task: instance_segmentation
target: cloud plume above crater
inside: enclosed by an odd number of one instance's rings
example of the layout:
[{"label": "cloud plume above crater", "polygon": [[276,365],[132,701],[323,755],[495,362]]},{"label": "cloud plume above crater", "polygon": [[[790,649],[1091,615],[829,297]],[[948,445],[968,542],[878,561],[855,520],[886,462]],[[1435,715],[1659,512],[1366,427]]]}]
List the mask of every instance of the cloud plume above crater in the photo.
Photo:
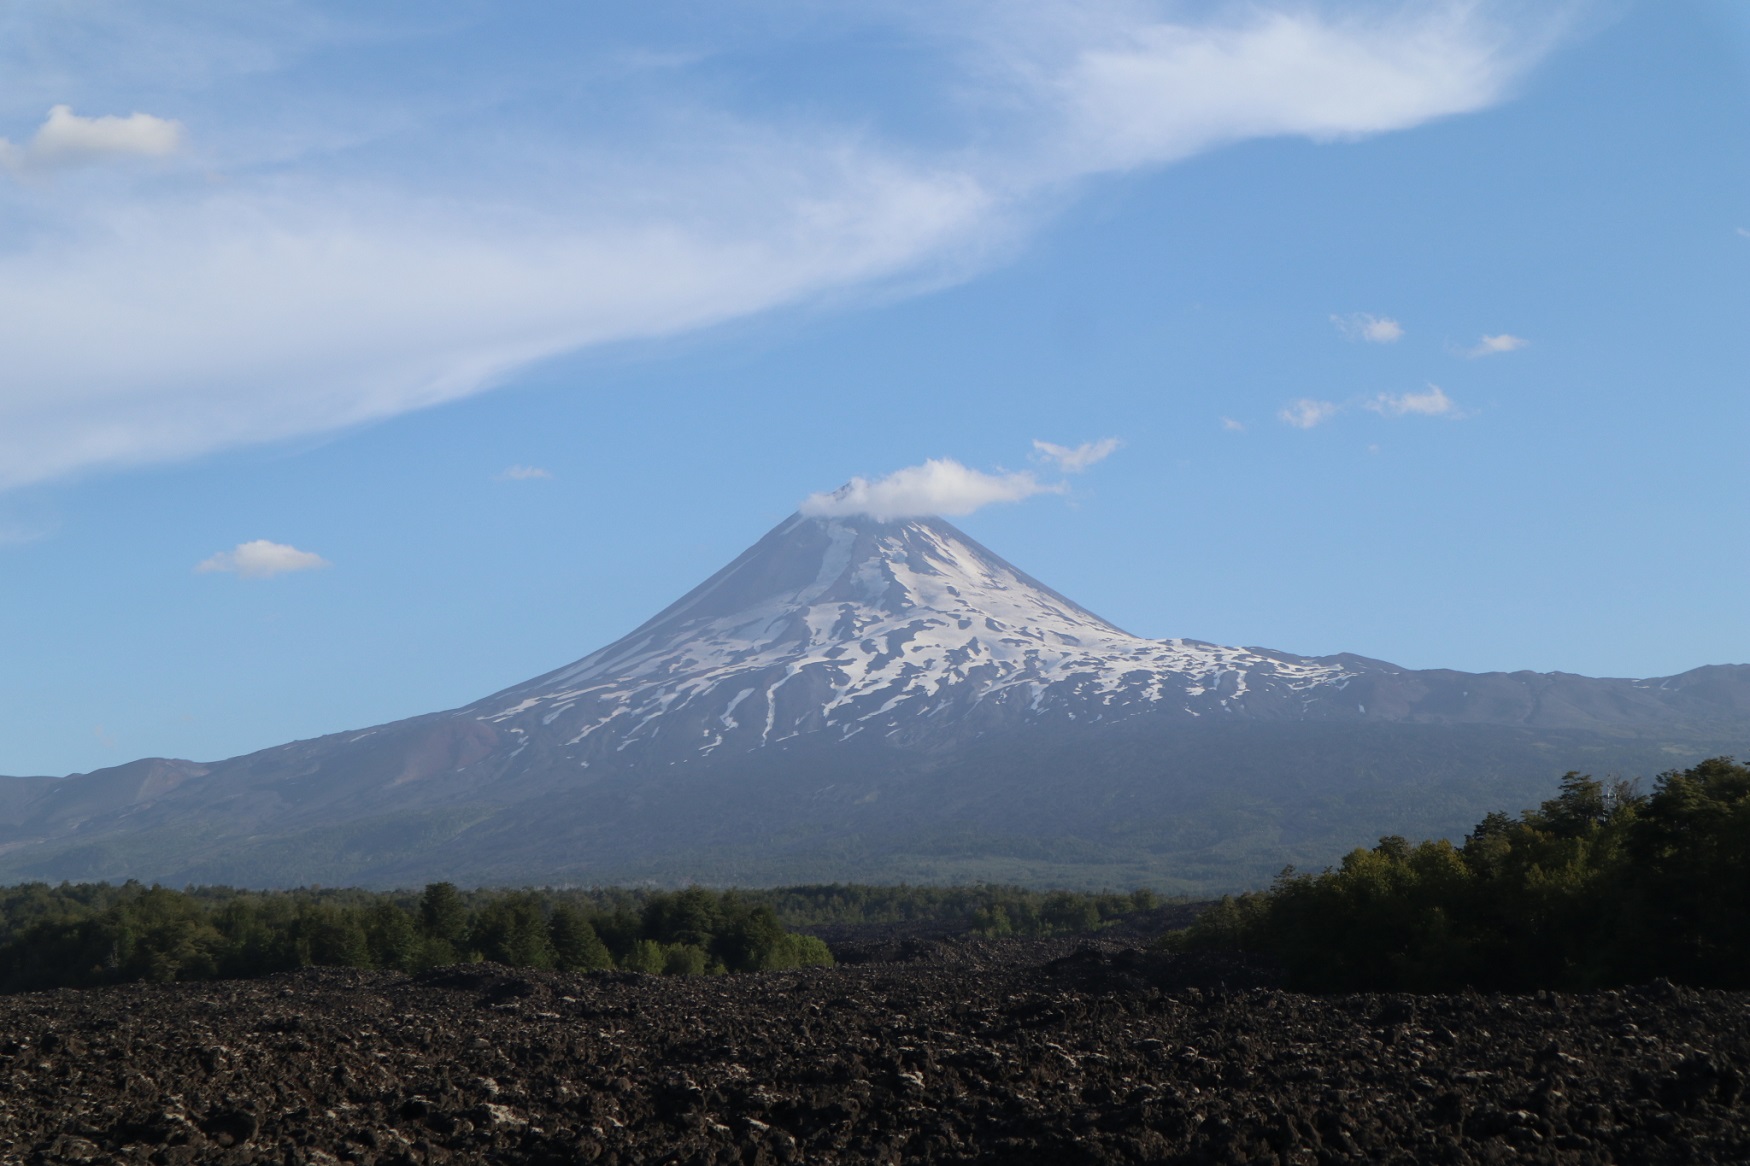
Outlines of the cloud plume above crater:
[{"label": "cloud plume above crater", "polygon": [[1016,502],[1044,493],[1063,493],[1064,486],[1041,483],[1031,472],[989,473],[969,468],[954,459],[928,459],[920,465],[907,467],[877,479],[855,478],[834,492],[813,494],[801,503],[800,513],[815,517],[868,516],[882,522],[918,516],[965,516],[991,504]]}]

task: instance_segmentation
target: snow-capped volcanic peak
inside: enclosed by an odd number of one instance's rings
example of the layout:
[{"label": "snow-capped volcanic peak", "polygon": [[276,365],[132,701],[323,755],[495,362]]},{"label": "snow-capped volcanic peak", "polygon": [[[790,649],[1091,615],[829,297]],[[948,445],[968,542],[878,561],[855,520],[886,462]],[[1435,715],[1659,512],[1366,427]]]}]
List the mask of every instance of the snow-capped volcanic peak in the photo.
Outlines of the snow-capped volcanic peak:
[{"label": "snow-capped volcanic peak", "polygon": [[880,522],[864,517],[797,517],[788,519],[712,578],[621,640],[574,664],[462,710],[513,732],[534,734],[587,756],[658,740],[696,752],[756,747],[802,734],[829,731],[840,738],[873,728],[892,735],[953,709],[972,727],[1053,716],[1095,720],[1168,704],[1192,716],[1244,699],[1264,685],[1280,694],[1343,678],[1343,669],[1331,662],[1183,640],[1152,640],[1130,635],[1031,578],[940,519]]}]

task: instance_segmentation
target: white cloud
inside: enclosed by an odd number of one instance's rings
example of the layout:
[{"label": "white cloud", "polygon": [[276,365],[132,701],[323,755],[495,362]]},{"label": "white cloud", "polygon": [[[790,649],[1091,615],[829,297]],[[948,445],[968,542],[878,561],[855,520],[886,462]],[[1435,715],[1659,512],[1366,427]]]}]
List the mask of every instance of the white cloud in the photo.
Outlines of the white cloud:
[{"label": "white cloud", "polygon": [[1430,384],[1425,391],[1399,394],[1382,394],[1366,404],[1368,409],[1387,416],[1437,416],[1458,417],[1455,404],[1439,386]]},{"label": "white cloud", "polygon": [[[701,209],[704,221],[553,221],[547,216],[368,198],[352,204],[348,192],[306,190],[296,202],[217,192],[193,206],[151,205],[113,212],[114,228],[66,245],[0,255],[0,349],[8,352],[9,374],[0,389],[0,489],[99,466],[137,464],[348,426],[479,392],[531,361],[591,345],[672,335],[815,297],[830,290],[945,266],[978,231],[989,196],[964,176],[910,173],[877,157],[848,155],[830,173],[796,176],[794,190],[766,189],[767,203]],[[724,191],[729,178],[701,185]]]},{"label": "white cloud", "polygon": [[[129,93],[175,92],[201,139],[200,166],[138,176],[120,168],[93,182],[0,185],[0,219],[12,234],[0,254],[0,489],[97,469],[151,463],[358,424],[484,391],[533,361],[597,345],[667,337],[860,289],[882,294],[925,289],[963,278],[1005,255],[1081,180],[1101,172],[1164,165],[1228,141],[1288,134],[1333,141],[1398,129],[1498,102],[1548,43],[1536,31],[1499,25],[1476,0],[1447,0],[1390,11],[1297,1],[1279,11],[1220,3],[1173,23],[1145,5],[1042,2],[1034,5],[882,6],[832,18],[906,21],[930,64],[902,75],[941,77],[953,96],[928,140],[883,140],[861,106],[833,119],[723,111],[715,81],[698,98],[693,70],[730,67],[709,38],[737,36],[728,17],[698,26],[699,51],[627,83],[625,69],[598,77],[530,58],[530,93],[545,79],[568,93],[582,86],[616,115],[581,120],[544,107],[481,119],[501,101],[502,73],[470,74],[466,56],[431,94],[372,54],[403,47],[386,25],[325,66],[319,91],[290,63],[348,30],[291,2],[256,29],[229,28],[198,53],[123,8],[32,7],[11,43],[56,44],[78,33],[107,48],[143,36],[154,51],[114,54]],[[83,117],[60,105],[26,145],[8,147],[8,164],[28,170],[180,148],[181,126],[150,115]],[[52,61],[28,77],[0,45],[16,93],[62,86],[72,63]]]},{"label": "white cloud", "polygon": [[1750,238],[1750,228],[1740,227],[1736,227],[1736,233],[1743,237]]},{"label": "white cloud", "polygon": [[1040,483],[1031,472],[991,474],[969,468],[952,459],[930,459],[921,465],[908,467],[872,481],[857,476],[835,492],[811,494],[800,506],[801,513],[812,516],[866,515],[882,522],[908,517],[937,515],[962,516],[994,503],[1017,502],[1038,494],[1063,492],[1064,486]]},{"label": "white cloud", "polygon": [[1398,321],[1389,317],[1381,317],[1366,313],[1353,313],[1345,316],[1333,315],[1331,321],[1345,338],[1379,344],[1393,344],[1404,335],[1404,330]]},{"label": "white cloud", "polygon": [[1308,398],[1301,398],[1283,407],[1278,413],[1278,418],[1285,423],[1300,429],[1311,429],[1332,418],[1340,411],[1340,407],[1333,402]]},{"label": "white cloud", "polygon": [[221,572],[234,573],[244,579],[266,578],[281,574],[327,567],[332,565],[320,555],[263,539],[241,543],[232,550],[217,553],[197,564],[195,571],[203,573]]},{"label": "white cloud", "polygon": [[1082,443],[1074,448],[1034,439],[1033,444],[1036,455],[1055,465],[1064,473],[1078,473],[1103,460],[1122,445],[1121,439],[1109,437],[1097,441]]},{"label": "white cloud", "polygon": [[496,476],[500,480],[514,481],[535,480],[551,480],[554,476],[551,472],[543,468],[518,464],[510,466]]},{"label": "white cloud", "polygon": [[1048,32],[1066,37],[1074,62],[1052,81],[1067,107],[1068,151],[1084,173],[1176,161],[1222,142],[1286,134],[1335,141],[1412,126],[1434,118],[1482,108],[1498,100],[1537,39],[1492,23],[1482,5],[1461,0],[1362,14],[1333,5],[1217,5],[1214,17],[1198,23],[1146,19],[1141,5],[1077,6],[1082,13],[1118,13],[1117,19],[1100,28],[1098,16],[1054,23]]},{"label": "white cloud", "polygon": [[1483,335],[1478,344],[1465,351],[1467,355],[1474,358],[1510,352],[1526,347],[1529,343],[1527,339],[1504,333],[1497,335]]},{"label": "white cloud", "polygon": [[162,157],[176,153],[184,144],[184,128],[180,122],[138,112],[125,116],[82,117],[66,104],[54,105],[32,139],[22,147],[0,137],[0,164],[18,174],[64,168],[120,157]]},{"label": "white cloud", "polygon": [[1224,431],[1233,432],[1244,432],[1246,428],[1244,423],[1229,417],[1224,416],[1220,419]]}]

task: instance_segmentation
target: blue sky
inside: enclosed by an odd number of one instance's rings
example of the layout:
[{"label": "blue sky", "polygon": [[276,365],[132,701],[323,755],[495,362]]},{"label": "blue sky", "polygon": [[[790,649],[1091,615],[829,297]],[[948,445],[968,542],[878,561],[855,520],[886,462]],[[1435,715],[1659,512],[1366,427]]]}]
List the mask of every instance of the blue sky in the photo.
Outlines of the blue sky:
[{"label": "blue sky", "polygon": [[[157,754],[208,759],[462,703],[585,654],[641,622],[817,492],[949,459],[967,471],[900,478],[947,510],[1006,496],[954,519],[995,550],[1129,630],[1318,654],[1349,650],[1411,666],[1655,675],[1750,658],[1743,452],[1750,425],[1750,14],[1734,3],[869,3],[760,0],[708,6],[340,5],[18,3],[0,23],[0,773],[67,773]],[[1119,443],[1075,474],[1034,445],[1078,446]]]}]

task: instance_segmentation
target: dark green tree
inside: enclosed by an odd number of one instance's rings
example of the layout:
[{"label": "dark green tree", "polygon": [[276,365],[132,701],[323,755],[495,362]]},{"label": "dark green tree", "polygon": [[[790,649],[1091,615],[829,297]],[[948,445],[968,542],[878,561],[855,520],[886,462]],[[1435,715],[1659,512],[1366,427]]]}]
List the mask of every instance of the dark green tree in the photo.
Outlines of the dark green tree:
[{"label": "dark green tree", "polygon": [[587,918],[575,906],[561,902],[553,908],[549,923],[549,938],[555,965],[561,971],[589,971],[610,969],[613,963],[609,950]]},{"label": "dark green tree", "polygon": [[379,968],[410,971],[420,966],[423,948],[418,930],[410,913],[386,898],[367,909],[364,921],[368,951],[372,965]]},{"label": "dark green tree", "polygon": [[1222,901],[1171,942],[1174,946],[1236,949],[1268,955],[1284,965],[1295,985],[1316,990],[1404,990],[1586,988],[1667,977],[1700,986],[1750,987],[1750,768],[1716,757],[1685,771],[1662,774],[1649,797],[1623,782],[1604,783],[1573,772],[1563,777],[1558,795],[1515,819],[1499,812],[1487,816],[1457,849],[1442,841],[1411,845],[1396,837],[1345,856],[1339,866],[1315,875],[1284,874],[1268,892]]},{"label": "dark green tree", "polygon": [[293,926],[298,962],[305,965],[369,968],[372,962],[368,940],[360,910],[330,902],[302,903]]},{"label": "dark green tree", "polygon": [[1684,772],[1663,773],[1639,814],[1626,844],[1633,866],[1621,928],[1623,961],[1636,976],[1656,971],[1682,981],[1726,987],[1750,986],[1750,767],[1717,757]]},{"label": "dark green tree", "polygon": [[426,885],[421,896],[419,908],[420,930],[424,936],[444,942],[459,951],[466,942],[469,923],[469,910],[458,889],[450,882],[439,882]]},{"label": "dark green tree", "polygon": [[723,925],[724,899],[732,896],[722,896],[698,887],[692,887],[680,892],[653,896],[645,906],[642,919],[642,936],[667,944],[680,943],[705,948]]},{"label": "dark green tree", "polygon": [[531,892],[500,895],[490,900],[477,911],[472,930],[472,945],[486,959],[514,967],[551,968],[554,962],[546,916],[540,896]]}]

